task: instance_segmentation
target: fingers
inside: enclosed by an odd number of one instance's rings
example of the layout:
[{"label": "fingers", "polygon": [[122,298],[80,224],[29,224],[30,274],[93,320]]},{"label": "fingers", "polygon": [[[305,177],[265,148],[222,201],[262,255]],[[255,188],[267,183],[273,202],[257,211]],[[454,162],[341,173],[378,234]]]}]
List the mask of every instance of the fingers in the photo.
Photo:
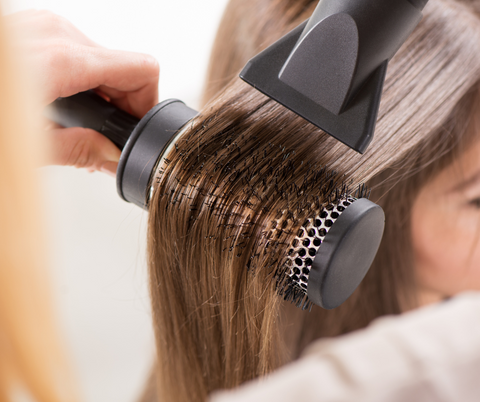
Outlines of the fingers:
[{"label": "fingers", "polygon": [[84,66],[85,82],[89,81],[86,77],[92,77],[91,86],[80,89],[83,90],[98,87],[103,93],[107,95],[114,104],[139,118],[143,117],[150,109],[158,103],[159,66],[156,59],[148,55],[122,51],[117,51],[101,48],[90,48],[88,52],[83,54],[84,59],[81,65]]},{"label": "fingers", "polygon": [[[44,107],[59,97],[67,97],[86,90],[95,89],[105,95],[112,103],[139,118],[143,117],[158,101],[159,64],[153,57],[144,54],[106,49],[95,43],[64,18],[47,11],[30,10],[8,16],[8,25],[17,32],[17,46],[26,58],[27,64],[38,85]],[[121,151],[109,140],[93,130],[78,128],[58,129],[49,130],[51,148],[49,164],[67,165],[107,172],[111,174],[115,173]]]},{"label": "fingers", "polygon": [[58,44],[60,53],[52,62],[48,73],[55,69],[61,80],[56,88],[55,98],[59,96],[66,97],[93,88],[98,88],[109,97],[112,102],[122,109],[139,118],[143,117],[158,101],[159,64],[153,57],[143,54],[105,49],[72,44]]},{"label": "fingers", "polygon": [[158,103],[159,64],[156,59],[151,56],[143,54],[105,49],[101,48],[94,48],[86,57],[87,59],[84,65],[86,69],[85,73],[97,79],[97,81],[92,83],[108,96],[114,104],[139,118],[143,117],[150,109]]},{"label": "fingers", "polygon": [[118,166],[118,162],[114,162],[108,161],[104,163],[100,169],[100,171],[109,175],[113,177],[115,177]]},{"label": "fingers", "polygon": [[74,166],[78,168],[86,168],[89,170],[101,171],[114,176],[116,171],[121,152],[111,141],[99,133],[93,130],[81,128],[63,128],[48,131],[51,141],[50,155],[48,163],[55,165]]},{"label": "fingers", "polygon": [[65,18],[46,10],[35,10],[26,10],[7,15],[4,19],[9,29],[14,29],[16,40],[31,41],[42,41],[54,38],[60,38],[76,42],[87,46],[100,47],[99,45],[89,38],[79,30],[70,22]]},{"label": "fingers", "polygon": [[158,102],[158,91],[159,69],[158,63],[153,57],[143,54],[90,47],[71,43],[56,42],[56,53],[49,58],[48,66],[44,71],[44,80],[52,80],[52,72],[56,78],[55,85],[49,84],[51,101],[60,96],[65,97],[93,88],[99,88],[104,93],[118,106],[124,110],[140,118]]},{"label": "fingers", "polygon": [[18,46],[26,57],[32,73],[36,78],[41,91],[44,106],[59,97],[67,97],[82,91],[94,88],[98,88],[111,99],[115,105],[140,118],[158,102],[159,64],[153,57],[144,54],[115,50],[105,49],[91,40],[66,19],[47,11],[30,10],[8,16],[9,24],[17,32]]}]

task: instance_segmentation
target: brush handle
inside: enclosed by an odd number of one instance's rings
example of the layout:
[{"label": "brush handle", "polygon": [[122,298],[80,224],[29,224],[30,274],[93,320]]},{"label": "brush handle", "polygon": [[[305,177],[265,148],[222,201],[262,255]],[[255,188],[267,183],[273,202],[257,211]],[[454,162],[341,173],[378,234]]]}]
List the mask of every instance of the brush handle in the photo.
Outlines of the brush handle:
[{"label": "brush handle", "polygon": [[139,119],[120,109],[90,90],[65,98],[58,98],[47,108],[46,113],[48,118],[64,127],[78,127],[89,128],[99,132],[109,139],[122,151],[132,132],[139,122]]}]

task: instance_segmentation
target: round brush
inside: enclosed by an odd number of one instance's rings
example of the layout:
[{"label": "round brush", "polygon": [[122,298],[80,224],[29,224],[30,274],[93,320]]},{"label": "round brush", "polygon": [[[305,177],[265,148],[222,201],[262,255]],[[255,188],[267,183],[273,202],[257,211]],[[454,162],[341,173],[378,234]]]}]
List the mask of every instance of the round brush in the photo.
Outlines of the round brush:
[{"label": "round brush", "polygon": [[[359,190],[356,198],[349,194],[340,195],[320,211],[305,222],[286,251],[287,256],[284,274],[278,283],[278,291],[286,300],[290,300],[300,307],[307,308],[311,302],[327,309],[336,307],[345,301],[357,287],[367,272],[375,256],[382,237],[384,226],[384,214],[382,208],[363,197],[365,191]],[[117,108],[92,91],[87,91],[68,98],[59,98],[50,106],[47,116],[64,127],[77,126],[94,129],[113,141],[122,151],[117,172],[117,187],[120,197],[143,208],[147,208],[153,178],[162,156],[170,149],[177,133],[198,113],[178,100],[172,99],[161,102],[153,108],[140,120]]]}]

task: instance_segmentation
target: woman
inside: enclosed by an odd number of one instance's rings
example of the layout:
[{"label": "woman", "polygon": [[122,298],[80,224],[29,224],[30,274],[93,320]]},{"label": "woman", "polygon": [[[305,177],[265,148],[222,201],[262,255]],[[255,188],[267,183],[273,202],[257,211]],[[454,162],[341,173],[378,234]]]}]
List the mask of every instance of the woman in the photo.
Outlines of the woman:
[{"label": "woman", "polygon": [[[149,263],[158,359],[153,381],[157,381],[158,400],[202,400],[215,389],[235,387],[245,381],[263,375],[298,356],[307,344],[318,338],[343,334],[364,327],[380,315],[395,314],[449,297],[462,290],[480,288],[471,281],[479,274],[472,268],[479,262],[479,248],[474,234],[478,223],[478,191],[470,186],[467,194],[462,181],[471,182],[478,165],[479,137],[474,118],[479,100],[480,60],[480,27],[476,1],[431,0],[425,8],[423,20],[389,64],[375,137],[367,152],[362,157],[237,79],[230,81],[250,57],[310,16],[316,1],[231,1],[228,6],[217,39],[207,88],[209,101],[198,118],[175,139],[175,145],[160,164],[150,204],[149,229]],[[357,291],[340,307],[329,312],[315,307],[309,314],[284,303],[277,294],[289,248],[304,220],[312,217],[329,199],[332,181],[334,190],[347,186],[353,191],[364,182],[372,189],[371,199],[381,205],[386,213],[387,227],[381,247],[371,270]],[[441,236],[435,218],[441,206],[450,213],[449,230],[443,238],[432,241],[425,236]],[[458,265],[450,262],[439,266],[452,252]],[[463,176],[452,174],[461,165]]]},{"label": "woman", "polygon": [[[236,204],[228,199],[233,194],[226,191],[224,181],[221,196],[215,195],[217,183],[203,182],[201,188],[191,186],[200,197],[209,198],[208,205],[201,206],[206,214],[201,215],[178,194],[173,198],[166,199],[165,210],[160,204],[165,201],[166,187],[181,186],[182,171],[190,181],[204,162],[195,161],[201,153],[190,154],[181,151],[172,157],[174,167],[180,174],[169,177],[161,175],[152,204],[151,232],[165,230],[158,225],[166,221],[165,211],[172,212],[172,219],[179,219],[179,226],[173,220],[167,222],[167,230],[174,230],[167,239],[162,231],[158,237],[152,236],[152,268],[161,268],[153,273],[152,286],[160,353],[171,347],[171,356],[179,360],[164,361],[166,354],[160,354],[160,364],[182,375],[173,378],[182,386],[186,383],[191,387],[169,396],[170,400],[190,394],[189,399],[202,399],[209,390],[233,385],[258,374],[263,374],[275,366],[274,354],[280,345],[274,341],[279,329],[289,332],[290,338],[284,339],[291,357],[285,356],[282,361],[292,357],[300,346],[298,332],[311,330],[311,314],[304,323],[294,321],[300,310],[284,311],[282,317],[276,314],[278,308],[289,308],[280,304],[274,287],[262,280],[272,275],[270,258],[276,254],[269,251],[263,255],[264,259],[249,265],[256,276],[244,271],[246,261],[235,263],[236,258],[241,259],[243,254],[236,249],[254,249],[258,236],[250,236],[253,242],[243,246],[237,242],[230,253],[232,235],[239,230],[245,240],[249,235],[245,228],[252,227],[252,215],[261,213],[258,227],[267,235],[278,228],[263,224],[269,217],[269,210],[258,211],[255,204],[244,197],[257,198],[263,194],[253,191],[246,195],[239,195]],[[7,67],[1,74],[4,100],[1,136],[2,190],[6,191],[2,198],[1,216],[2,220],[2,269],[0,313],[2,336],[1,382],[0,387],[2,399],[13,399],[24,389],[39,401],[72,400],[72,393],[61,356],[55,351],[57,340],[52,330],[47,307],[41,307],[48,299],[43,283],[44,277],[42,270],[37,270],[43,249],[31,224],[38,218],[32,203],[35,183],[28,168],[30,161],[34,165],[35,159],[28,156],[36,142],[31,138],[25,143],[20,136],[7,135],[13,132],[24,132],[19,126],[25,120],[12,112],[11,106],[18,91],[11,79],[12,69]],[[289,157],[285,149],[273,150],[272,141],[289,140],[288,135],[279,134],[280,128],[289,134],[298,132],[298,127],[307,132],[313,129],[290,114],[280,118],[277,112],[284,112],[271,102],[259,101],[258,94],[233,85],[228,93],[211,105],[220,112],[190,130],[197,150],[212,143],[198,141],[198,135],[225,140],[221,143],[212,142],[215,152],[221,159],[211,166],[212,173],[228,173],[226,157],[236,158],[241,144],[247,151],[246,166],[258,166],[258,160],[254,160],[253,145],[263,146],[268,153],[269,148],[274,160],[277,154],[284,163]],[[468,94],[466,88],[473,86],[474,64],[460,48],[456,48],[459,58],[455,65],[465,67],[466,62],[472,63],[467,70],[467,81],[458,87],[447,88],[451,106],[461,99],[457,106],[468,104],[469,95],[475,100],[475,94]],[[360,182],[386,166],[374,165],[358,173],[359,161],[354,158],[355,169],[351,167],[353,180]],[[457,5],[441,2],[447,17],[465,17],[461,22],[474,23],[467,10],[456,9]],[[288,146],[297,150],[293,160],[313,160],[314,155],[298,141]],[[162,318],[160,309],[157,285],[163,286],[167,296],[166,327],[162,327]],[[274,126],[268,136],[262,134],[266,126],[264,121],[256,122],[256,112],[262,119],[270,113],[280,122],[271,119],[267,122]],[[197,223],[193,234],[183,236],[181,232],[191,223],[185,222],[191,215]],[[329,139],[321,135],[317,138],[312,137],[306,145],[329,144]],[[352,325],[339,330],[326,319],[325,332],[347,332]],[[287,226],[292,227],[302,222],[298,215],[287,219]],[[349,323],[353,319],[346,314],[335,317],[339,323]],[[321,155],[329,165],[335,164],[327,158],[339,155],[328,151]],[[159,243],[171,254],[158,255],[155,249]],[[159,257],[173,260],[172,264],[159,267]],[[241,205],[238,211],[221,211],[227,205]],[[189,157],[195,168],[189,172],[187,166],[181,166]],[[270,181],[262,192],[277,191]],[[238,119],[232,124],[231,110],[238,110]],[[243,144],[232,137],[237,129],[241,132],[236,139],[253,143]],[[164,284],[155,280],[164,273],[168,277]],[[252,176],[247,167],[241,173],[252,181]],[[464,132],[463,144],[475,134]],[[259,134],[255,135],[241,138],[249,129]],[[306,168],[299,168],[295,174],[303,177]],[[188,152],[187,138],[183,138],[182,148]],[[402,141],[397,145],[405,151],[410,149]],[[166,373],[161,371],[161,383],[165,386]],[[106,159],[94,158],[96,167]],[[294,215],[307,214],[312,211],[294,211]],[[446,4],[452,6],[451,14],[445,11]],[[174,293],[183,291],[187,297],[179,297]],[[467,30],[468,35],[475,32],[471,25]],[[229,247],[217,246],[230,240]],[[316,188],[306,186],[305,190],[315,192]],[[286,237],[290,236],[288,227],[284,227]],[[165,387],[161,392],[168,393],[172,388]],[[206,270],[197,272],[195,264]],[[278,201],[283,205],[293,208],[285,201]],[[222,118],[221,109],[225,109],[226,118]],[[470,204],[474,206],[478,203],[474,197]],[[97,49],[89,49],[95,54],[102,52]],[[296,193],[293,198],[299,199],[303,195]],[[218,221],[217,231],[212,223]],[[462,99],[462,90],[468,95]],[[376,159],[370,155],[370,164]],[[222,197],[228,201],[222,206]],[[214,113],[206,108],[205,114]],[[203,298],[202,305],[195,303]],[[254,103],[260,104],[255,111]],[[179,205],[183,210],[174,210]],[[212,265],[207,272],[209,261]],[[393,159],[391,150],[389,161]],[[185,329],[193,331],[190,335]]]}]

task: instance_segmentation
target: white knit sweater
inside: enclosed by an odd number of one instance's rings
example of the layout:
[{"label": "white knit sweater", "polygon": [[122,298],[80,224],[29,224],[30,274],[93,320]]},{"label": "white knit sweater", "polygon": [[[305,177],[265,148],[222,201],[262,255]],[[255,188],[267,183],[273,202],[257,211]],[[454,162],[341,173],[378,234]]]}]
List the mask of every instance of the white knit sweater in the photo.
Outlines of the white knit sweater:
[{"label": "white knit sweater", "polygon": [[468,293],[441,304],[424,308],[396,317],[386,317],[376,320],[366,329],[333,339],[320,340],[310,346],[302,358],[259,381],[254,381],[230,392],[218,392],[211,396],[211,402],[270,401],[281,402],[293,401],[312,402],[480,402],[480,293]]}]

